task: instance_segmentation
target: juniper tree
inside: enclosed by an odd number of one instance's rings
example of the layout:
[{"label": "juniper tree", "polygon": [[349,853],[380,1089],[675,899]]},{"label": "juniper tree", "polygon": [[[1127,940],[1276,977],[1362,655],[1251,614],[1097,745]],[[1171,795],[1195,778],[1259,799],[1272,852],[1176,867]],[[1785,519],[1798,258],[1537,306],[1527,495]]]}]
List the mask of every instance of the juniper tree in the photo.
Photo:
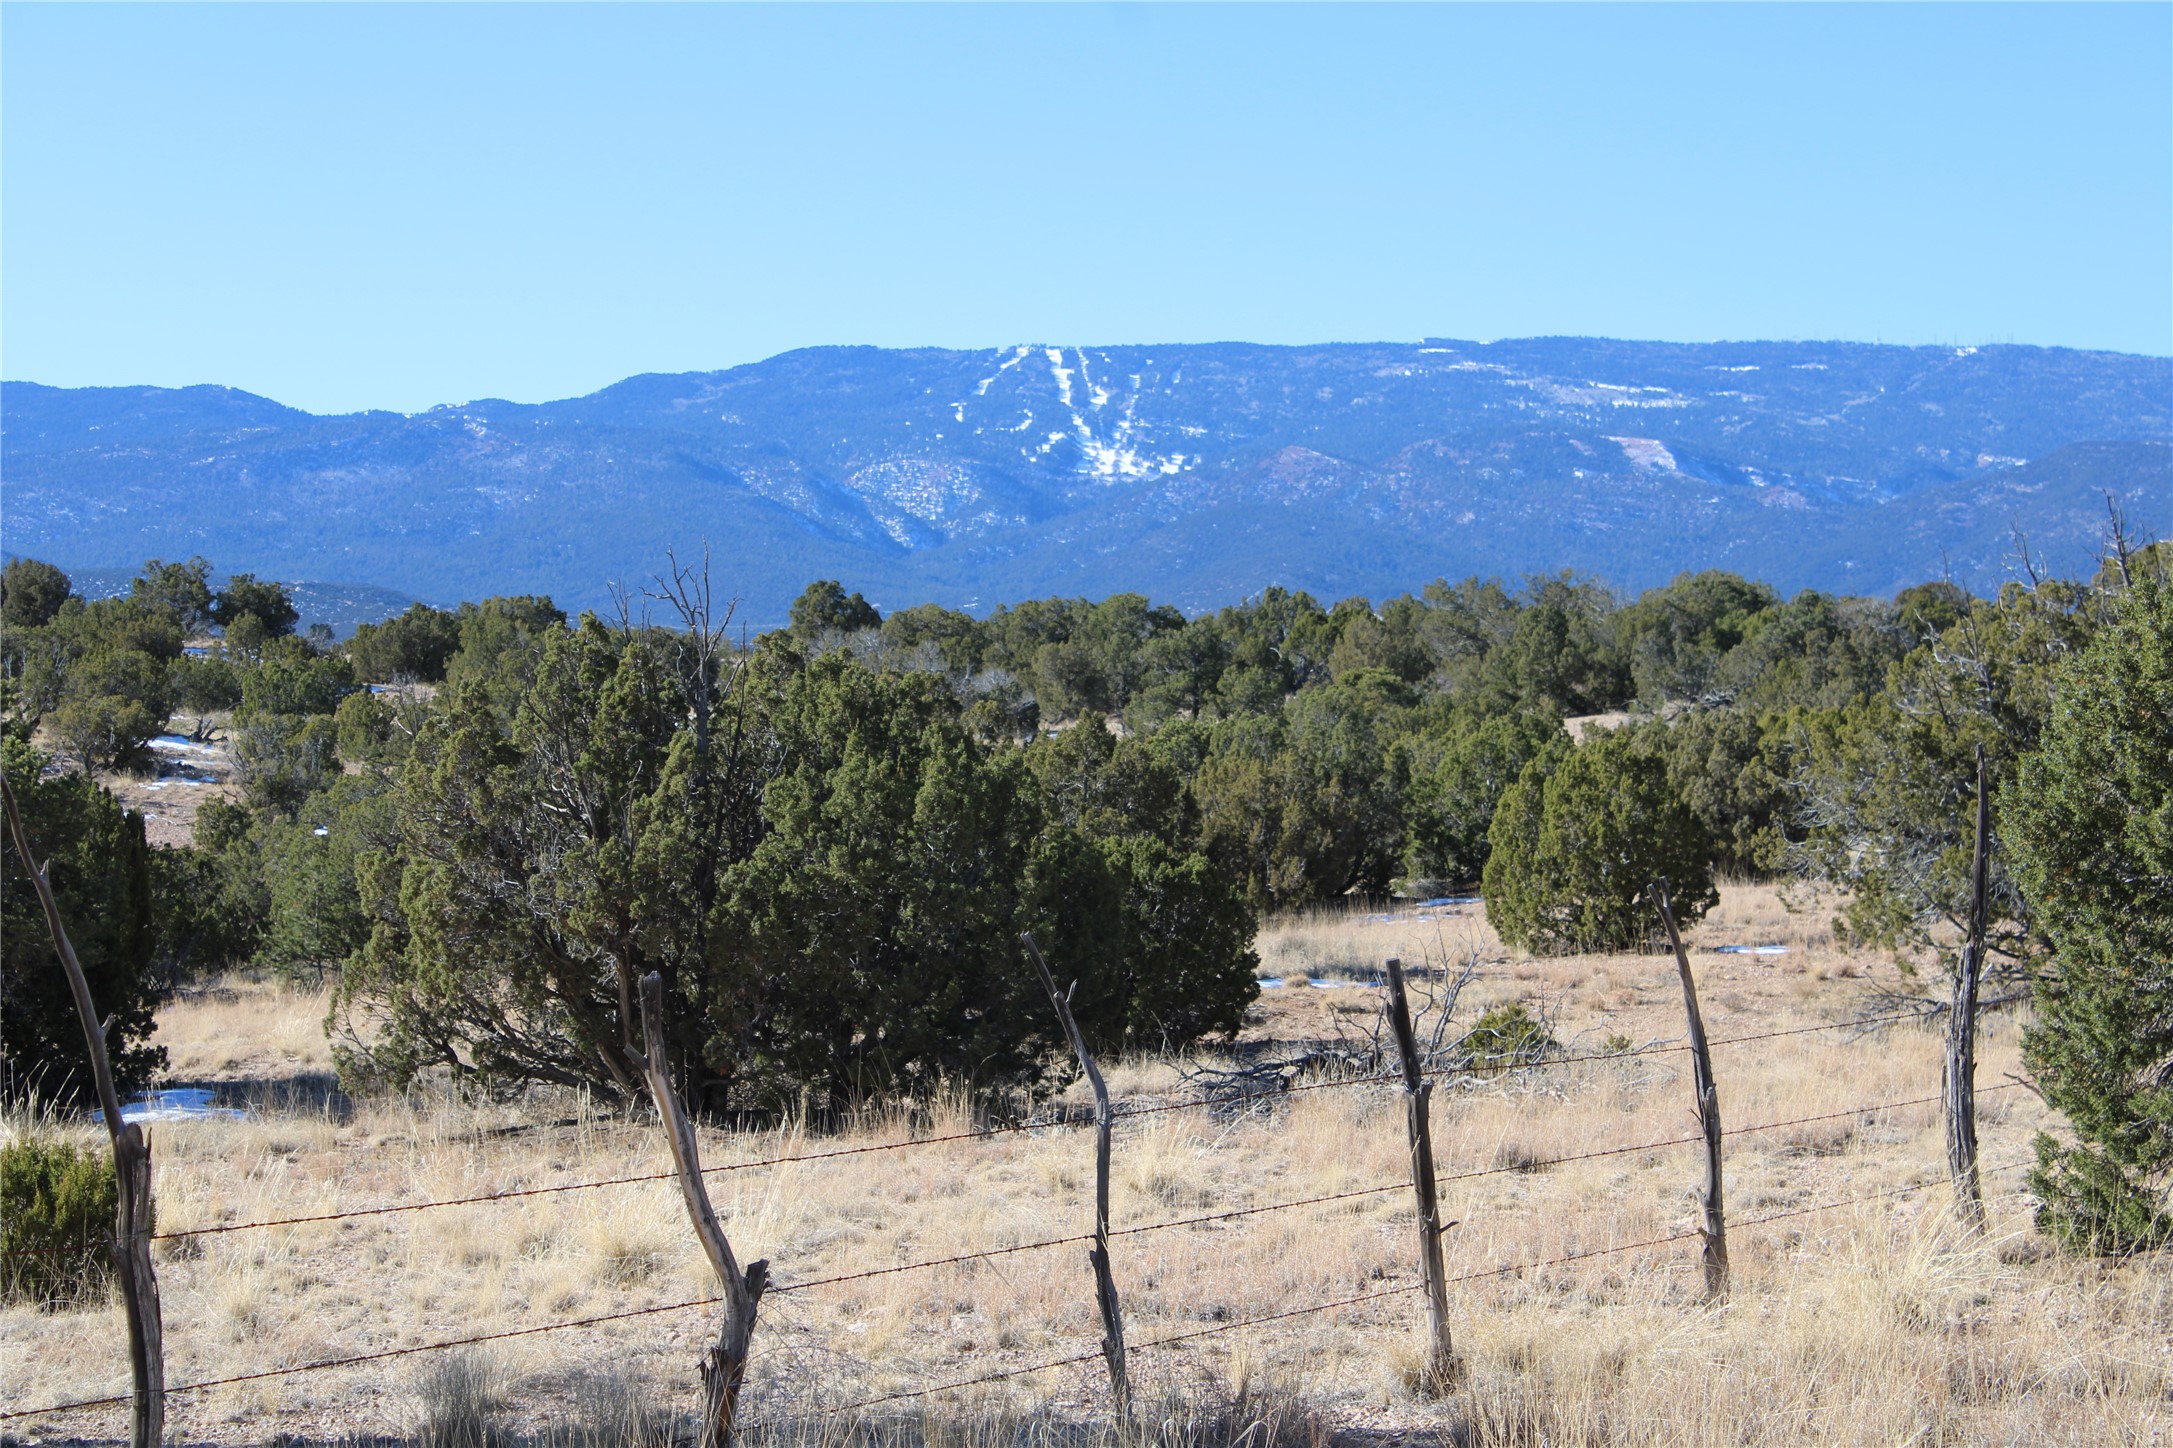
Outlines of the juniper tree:
[{"label": "juniper tree", "polygon": [[2041,1134],[2029,1186],[2040,1202],[2038,1222],[2064,1245],[2077,1250],[2120,1254],[2173,1242],[2173,936],[2173,587],[2161,576],[2139,578],[2121,602],[2115,620],[2061,672],[2049,725],[2000,801],[2014,871],[2053,947],[2052,963],[2034,982],[2038,1019],[2025,1035],[2024,1057],[2047,1101],[2065,1115],[2075,1135],[2071,1145]]},{"label": "juniper tree", "polygon": [[1540,953],[1636,948],[1653,940],[1659,928],[1647,892],[1655,878],[1668,878],[1677,920],[1687,925],[1718,903],[1709,868],[1711,845],[1697,819],[1670,786],[1664,761],[1629,734],[1616,732],[1575,748],[1564,738],[1539,753],[1501,799],[1489,832],[1491,851],[1482,880],[1488,919],[1509,944]]}]

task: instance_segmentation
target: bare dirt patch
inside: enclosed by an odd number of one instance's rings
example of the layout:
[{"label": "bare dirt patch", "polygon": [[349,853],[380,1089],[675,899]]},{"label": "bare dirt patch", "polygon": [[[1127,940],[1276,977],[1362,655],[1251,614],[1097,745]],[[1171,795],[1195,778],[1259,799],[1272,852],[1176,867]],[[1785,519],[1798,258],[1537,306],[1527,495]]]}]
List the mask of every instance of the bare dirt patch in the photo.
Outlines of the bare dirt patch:
[{"label": "bare dirt patch", "polygon": [[178,732],[160,736],[151,746],[152,768],[142,773],[102,773],[96,777],[124,806],[145,816],[147,841],[154,846],[183,846],[192,842],[196,817],[203,804],[210,799],[232,799],[239,795],[231,746],[215,732],[211,739],[200,741]]}]

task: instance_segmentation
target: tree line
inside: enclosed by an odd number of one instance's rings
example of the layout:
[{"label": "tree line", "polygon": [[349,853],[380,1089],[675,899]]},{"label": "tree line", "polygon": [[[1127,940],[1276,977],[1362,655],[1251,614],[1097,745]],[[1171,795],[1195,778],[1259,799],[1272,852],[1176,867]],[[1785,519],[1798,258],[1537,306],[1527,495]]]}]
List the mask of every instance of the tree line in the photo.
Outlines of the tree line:
[{"label": "tree line", "polygon": [[[2008,827],[1994,858],[1995,958],[2057,1020],[2081,931],[2138,930],[2149,909],[2076,914],[2042,801],[2112,766],[2059,732],[2107,651],[2145,660],[2124,709],[2162,685],[2166,548],[2121,548],[2092,579],[2025,579],[1984,598],[1936,581],[1885,599],[1775,592],[1726,572],[1699,572],[1626,600],[1587,577],[1444,581],[1378,605],[1274,590],[1193,618],[1137,595],[1025,601],[980,618],[928,604],[884,614],[833,580],[809,587],[781,631],[743,638],[700,575],[674,570],[611,616],[570,619],[543,597],[410,609],[345,641],[300,636],[284,589],[241,575],[213,590],[205,561],[148,564],[126,597],[84,602],[49,565],[16,559],[0,582],[6,766],[80,918],[99,920],[120,1058],[139,1075],[157,1064],[144,1042],[157,993],[189,975],[241,965],[334,976],[334,1050],[349,1082],[395,1085],[443,1072],[490,1090],[554,1081],[631,1102],[632,983],[662,973],[683,1093],[712,1112],[765,1112],[935,1089],[1031,1089],[1056,1047],[1015,957],[1021,928],[1062,941],[1081,1024],[1099,1048],[1174,1047],[1234,1032],[1256,991],[1253,934],[1265,914],[1395,891],[1421,896],[1479,882],[1502,938],[1530,951],[1642,948],[1652,939],[1647,883],[1664,875],[1688,920],[1713,904],[1715,875],[1782,876],[1834,887],[1846,938],[1930,971],[1948,959],[1966,911],[1974,753],[1988,751]],[[94,778],[147,765],[149,739],[172,726],[231,743],[237,798],[204,805],[190,846],[154,850]],[[2173,1161],[2165,1108],[2099,1081],[2090,1099],[2122,1096],[2127,1158],[2102,1171],[2057,1154],[2040,1171],[2068,1197],[2096,1190],[2083,1233],[2163,1231],[2165,1208],[2138,1209]],[[20,891],[9,890],[2,1006],[12,1080],[37,1061],[53,1091],[72,1057]],[[2032,1035],[2041,1083],[2112,1057],[2065,1054]]]}]

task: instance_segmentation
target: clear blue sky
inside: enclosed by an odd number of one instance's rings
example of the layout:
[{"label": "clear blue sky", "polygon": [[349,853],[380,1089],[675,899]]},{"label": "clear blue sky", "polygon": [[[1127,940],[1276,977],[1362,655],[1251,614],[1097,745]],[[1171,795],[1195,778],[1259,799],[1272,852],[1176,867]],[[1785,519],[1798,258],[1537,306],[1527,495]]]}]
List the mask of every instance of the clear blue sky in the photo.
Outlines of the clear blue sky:
[{"label": "clear blue sky", "polygon": [[810,343],[983,346],[1012,342],[1302,341],[1552,334],[2029,343],[2173,353],[2173,5],[1212,7],[44,6],[8,2],[0,15],[0,371],[60,385],[225,382],[317,411],[576,395],[635,372],[719,368]]}]

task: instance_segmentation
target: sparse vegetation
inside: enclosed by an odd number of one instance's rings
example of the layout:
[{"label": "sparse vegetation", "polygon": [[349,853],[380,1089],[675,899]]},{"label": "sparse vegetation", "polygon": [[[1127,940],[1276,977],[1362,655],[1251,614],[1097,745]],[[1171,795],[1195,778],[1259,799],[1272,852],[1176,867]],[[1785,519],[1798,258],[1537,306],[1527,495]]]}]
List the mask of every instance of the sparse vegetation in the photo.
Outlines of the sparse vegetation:
[{"label": "sparse vegetation", "polygon": [[[1572,1443],[1980,1440],[2086,1444],[2147,1438],[2173,1382],[2173,1297],[2155,1260],[2095,1263],[2037,1249],[2022,1179],[2050,1110],[2018,1089],[1981,1098],[1992,1233],[1973,1243],[1947,1224],[1937,1105],[1872,1112],[1805,1132],[1749,1132],[1758,1123],[1937,1093],[1937,1033],[1892,1027],[1867,1039],[1830,1031],[1720,1051],[1732,1216],[1738,1220],[1927,1183],[1919,1192],[1731,1232],[1736,1278],[1728,1312],[1698,1308],[1695,1244],[1679,1243],[1456,1284],[1451,1305],[1469,1382],[1441,1399],[1408,1388],[1422,1313],[1413,1294],[1134,1355],[1143,1402],[1190,1401],[1216,1416],[1242,1383],[1281,1385],[1290,1448],[1350,1429],[1506,1442],[1535,1424]],[[179,1381],[699,1298],[713,1290],[669,1181],[160,1245],[170,1376]],[[159,1127],[161,1230],[636,1174],[665,1164],[657,1133],[555,1089],[496,1104],[429,1092],[328,1104],[286,1085],[326,1071],[322,993],[238,981],[169,1004],[159,1034],[181,1079],[222,1082],[250,1119]],[[746,1411],[771,1445],[960,1443],[985,1429],[1099,1442],[1108,1419],[1098,1362],[934,1400],[897,1416],[820,1417],[823,1407],[1094,1349],[1091,1273],[1069,1248],[774,1297],[765,1304]],[[1452,1276],[1666,1236],[1683,1228],[1697,1162],[1686,1147],[1536,1167],[1566,1155],[1682,1136],[1688,1086],[1672,1057],[1635,1056],[1478,1081],[1436,1093],[1434,1124],[1443,1174],[1499,1169],[1444,1185]],[[735,1240],[792,1282],[1071,1234],[1087,1219],[1092,1150],[1084,1134],[1048,1130],[714,1176]],[[1143,1118],[1119,1129],[1115,1207],[1119,1226],[1408,1180],[1401,1100],[1393,1089],[1315,1091],[1235,1117],[1200,1110]],[[1414,1281],[1407,1188],[1372,1198],[1118,1240],[1115,1265],[1135,1343]],[[1446,943],[1485,962],[1450,1021],[1449,1040],[1500,1007],[1544,999],[1562,1040],[1671,1040],[1683,1029],[1670,960],[1642,955],[1511,957],[1467,906],[1446,920],[1334,913],[1270,925],[1259,945],[1271,974],[1306,952],[1440,961]],[[1889,986],[1900,980],[1876,955],[1838,950],[1821,914],[1788,914],[1770,887],[1731,887],[1690,938],[1715,1035],[1790,1028],[1845,1016],[1862,986],[1834,979],[1846,962]],[[660,1412],[689,1403],[705,1315],[695,1310],[489,1344],[506,1443],[614,1442],[589,1428],[603,1362]],[[177,1427],[195,1441],[354,1441],[419,1429],[424,1361],[396,1360],[177,1399]],[[0,1398],[24,1406],[110,1392],[127,1380],[108,1312],[0,1309]],[[955,1100],[930,1111],[872,1110],[824,1136],[801,1124],[702,1134],[713,1167],[952,1132],[975,1121]],[[1247,1047],[1336,1037],[1342,1020],[1363,1028],[1379,997],[1362,987],[1269,990],[1252,1009]],[[1180,1059],[1144,1054],[1112,1064],[1113,1089],[1134,1102],[1181,1092]],[[2020,1067],[2016,1022],[1987,1018],[1981,1076],[1990,1085]],[[1720,957],[1706,947],[1749,938],[1786,944],[1783,957]],[[31,1431],[108,1433],[116,1419],[83,1413]]]}]

